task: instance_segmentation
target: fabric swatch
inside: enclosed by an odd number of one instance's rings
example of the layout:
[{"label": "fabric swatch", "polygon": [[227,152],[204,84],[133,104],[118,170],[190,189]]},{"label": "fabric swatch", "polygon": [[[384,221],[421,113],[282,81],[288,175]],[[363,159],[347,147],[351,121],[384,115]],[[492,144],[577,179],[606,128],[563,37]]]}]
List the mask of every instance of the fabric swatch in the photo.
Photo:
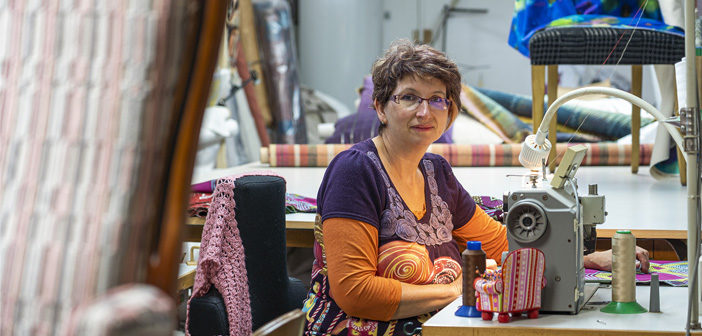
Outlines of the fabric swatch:
[{"label": "fabric swatch", "polygon": [[[660,282],[672,286],[687,286],[688,280],[688,266],[687,261],[653,261],[652,259],[650,266],[650,273],[658,273]],[[611,283],[612,277],[612,272],[601,271],[592,269],[585,269],[585,281],[590,282]],[[651,274],[644,274],[637,270],[636,279],[636,284],[648,284],[651,280]]]}]

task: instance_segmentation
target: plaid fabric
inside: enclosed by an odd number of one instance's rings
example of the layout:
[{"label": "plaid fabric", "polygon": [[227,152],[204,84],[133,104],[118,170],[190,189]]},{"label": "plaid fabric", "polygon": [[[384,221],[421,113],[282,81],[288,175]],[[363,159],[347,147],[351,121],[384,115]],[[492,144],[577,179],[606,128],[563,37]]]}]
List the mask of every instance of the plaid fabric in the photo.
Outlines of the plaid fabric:
[{"label": "plaid fabric", "polygon": [[308,167],[326,167],[329,163],[338,153],[351,147],[351,144],[336,144],[314,145],[292,145],[278,144],[280,145],[271,144],[269,147],[269,156],[268,161],[271,167],[295,167],[299,166]]},{"label": "plaid fabric", "polygon": [[[450,145],[432,144],[428,151],[443,156],[453,167],[470,166],[521,166],[518,160],[522,145],[499,144],[495,145],[490,144],[480,145]],[[587,143],[588,150],[586,157],[583,161],[583,165],[605,166],[629,165],[631,158],[631,145],[625,145],[614,143]],[[649,164],[653,144],[641,144],[640,149],[640,164],[645,165]],[[567,148],[577,144],[573,143],[567,144],[560,143],[556,145],[558,163],[563,156]]]},{"label": "plaid fabric", "polygon": [[[433,144],[428,148],[428,152],[440,154],[454,167],[521,166],[518,159],[522,144],[463,144]],[[336,154],[346,149],[350,148],[351,144],[297,145],[279,145],[271,144],[269,148],[269,156],[267,160],[271,167],[326,167]],[[617,166],[630,165],[631,157],[631,145],[608,142],[600,143],[585,143],[588,148],[587,156],[583,161],[583,165],[602,166]],[[640,144],[640,165],[649,165],[653,144]],[[558,155],[557,162],[562,158],[567,148],[578,143],[558,143],[556,147]]]},{"label": "plaid fabric", "polygon": [[[665,30],[672,29],[659,23],[663,20],[657,0],[622,0],[618,1],[598,0],[570,0],[564,1],[542,0],[516,0],[508,43],[525,56],[529,58],[529,40],[534,32],[546,26],[551,22],[571,15],[576,16],[582,15],[601,14],[609,16],[615,16],[622,20],[626,17],[635,17],[640,19],[637,26],[641,27],[647,22],[658,22]],[[631,20],[620,22],[621,26],[632,25]],[[640,7],[645,3],[646,7]]]}]

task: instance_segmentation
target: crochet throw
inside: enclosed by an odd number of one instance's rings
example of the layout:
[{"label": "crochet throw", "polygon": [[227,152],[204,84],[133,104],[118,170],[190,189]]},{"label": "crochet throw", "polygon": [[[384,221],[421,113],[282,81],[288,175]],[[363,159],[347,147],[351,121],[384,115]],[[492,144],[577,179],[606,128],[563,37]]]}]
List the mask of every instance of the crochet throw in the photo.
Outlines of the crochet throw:
[{"label": "crochet throw", "polygon": [[[200,252],[196,272],[192,295],[188,303],[188,315],[186,319],[186,327],[190,322],[190,304],[193,298],[204,296],[213,284],[223,297],[227,312],[229,325],[229,332],[230,336],[250,335],[252,331],[252,322],[248,282],[245,264],[245,256],[240,233],[237,226],[234,195],[235,181],[242,176],[257,175],[277,176],[283,178],[273,172],[258,172],[236,175],[219,179],[215,188],[203,230]],[[187,334],[189,328],[185,327]]]}]

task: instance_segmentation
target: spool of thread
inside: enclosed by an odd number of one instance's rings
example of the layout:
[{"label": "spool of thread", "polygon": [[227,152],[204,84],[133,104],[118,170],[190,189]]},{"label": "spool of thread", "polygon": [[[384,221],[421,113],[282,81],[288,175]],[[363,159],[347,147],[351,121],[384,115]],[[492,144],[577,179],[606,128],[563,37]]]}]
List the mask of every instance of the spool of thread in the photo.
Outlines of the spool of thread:
[{"label": "spool of thread", "polygon": [[613,247],[612,260],[613,277],[612,284],[612,300],[618,302],[631,302],[636,300],[635,293],[635,274],[636,270],[635,261],[635,237],[628,231],[624,233],[617,231],[612,240]]},{"label": "spool of thread", "polygon": [[635,254],[636,242],[635,238],[629,230],[618,230],[612,238],[612,302],[600,310],[603,312],[619,314],[633,314],[646,312],[646,309],[639,305],[636,301],[636,281],[635,277],[636,273],[636,259]]},{"label": "spool of thread", "polygon": [[486,266],[486,254],[482,249],[482,245],[480,241],[468,241],[466,250],[464,250],[462,254],[463,264],[463,293],[462,302],[463,304],[456,313],[457,316],[474,317],[480,317],[481,313],[476,308],[476,299],[474,285],[474,281],[480,274],[485,272]]}]

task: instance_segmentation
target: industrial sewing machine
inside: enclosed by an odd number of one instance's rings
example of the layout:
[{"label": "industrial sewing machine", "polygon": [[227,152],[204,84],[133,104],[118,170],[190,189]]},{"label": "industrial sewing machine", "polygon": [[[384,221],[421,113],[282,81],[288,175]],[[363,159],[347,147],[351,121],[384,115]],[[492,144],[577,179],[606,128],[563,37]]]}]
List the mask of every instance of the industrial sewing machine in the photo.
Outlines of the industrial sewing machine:
[{"label": "industrial sewing machine", "polygon": [[578,186],[574,176],[588,149],[585,145],[576,145],[568,149],[550,182],[546,178],[545,165],[542,165],[542,174],[532,171],[515,190],[507,191],[504,196],[504,222],[506,226],[510,252],[525,247],[537,248],[545,253],[546,265],[545,271],[546,285],[542,292],[541,310],[549,312],[565,312],[577,314],[586,301],[583,258],[586,233],[594,232],[594,225],[603,223],[606,214],[604,196],[597,194],[597,185],[590,185],[588,195],[578,195]]}]

